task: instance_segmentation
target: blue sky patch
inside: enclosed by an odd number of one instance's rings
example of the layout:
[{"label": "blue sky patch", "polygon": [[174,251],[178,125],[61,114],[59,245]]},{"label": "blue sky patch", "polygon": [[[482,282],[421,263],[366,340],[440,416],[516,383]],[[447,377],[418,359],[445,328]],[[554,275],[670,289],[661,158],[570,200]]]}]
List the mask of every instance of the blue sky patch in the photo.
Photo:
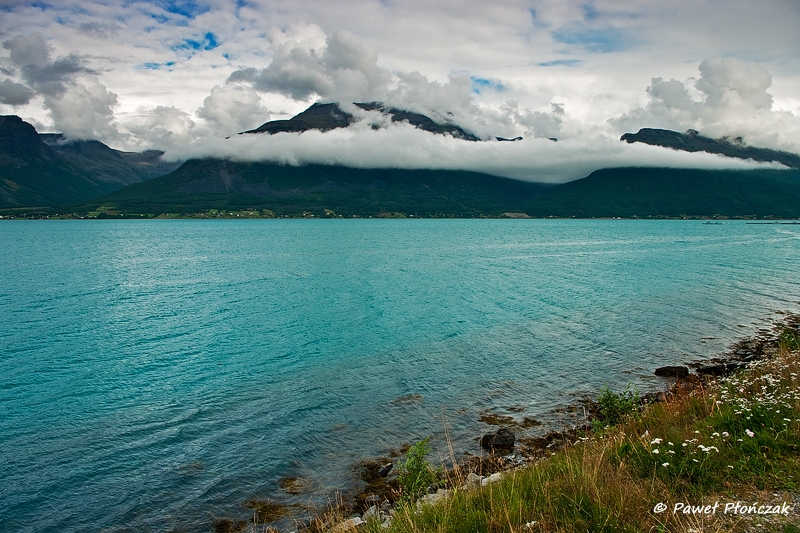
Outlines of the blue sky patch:
[{"label": "blue sky patch", "polygon": [[164,10],[170,13],[179,15],[189,19],[192,19],[199,15],[203,14],[209,11],[208,6],[202,5],[193,0],[165,0],[167,1],[160,3]]},{"label": "blue sky patch", "polygon": [[211,32],[207,32],[204,36],[202,40],[184,39],[182,44],[171,47],[173,51],[184,50],[190,49],[194,51],[205,50],[212,50],[218,47],[219,45],[215,35]]},{"label": "blue sky patch", "polygon": [[578,45],[591,52],[605,53],[623,50],[627,48],[623,34],[618,30],[611,28],[605,29],[563,30],[559,30],[553,33],[553,37],[557,41],[565,44]]},{"label": "blue sky patch", "polygon": [[556,60],[538,63],[538,65],[543,67],[562,66],[566,66],[570,67],[572,66],[576,66],[582,62],[582,60],[576,59],[565,59],[563,60]]},{"label": "blue sky patch", "polygon": [[584,15],[585,19],[589,21],[594,20],[600,18],[600,14],[594,6],[590,4],[583,5]]},{"label": "blue sky patch", "polygon": [[484,90],[489,90],[497,92],[501,92],[505,90],[505,86],[500,82],[496,80],[493,80],[472,76],[470,77],[471,85],[471,91],[476,94],[481,94]]},{"label": "blue sky patch", "polygon": [[142,68],[149,70],[158,70],[164,67],[172,67],[176,62],[171,61],[162,64],[160,63],[148,62],[143,64]]}]

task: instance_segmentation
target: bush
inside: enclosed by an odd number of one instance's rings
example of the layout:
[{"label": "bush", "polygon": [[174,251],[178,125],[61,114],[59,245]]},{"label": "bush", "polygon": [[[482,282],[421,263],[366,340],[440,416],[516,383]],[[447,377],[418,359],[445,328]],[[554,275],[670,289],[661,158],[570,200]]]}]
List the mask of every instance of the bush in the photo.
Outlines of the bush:
[{"label": "bush", "polygon": [[779,344],[786,349],[791,350],[800,350],[800,336],[791,329],[787,328],[784,328],[779,337]]},{"label": "bush", "polygon": [[[620,422],[627,415],[638,411],[640,404],[640,395],[638,389],[629,383],[624,391],[620,393],[614,393],[607,385],[601,389],[601,393],[597,400],[597,404],[601,418],[599,421],[601,427],[607,425],[614,425]],[[598,421],[594,422],[596,427]]]},{"label": "bush", "polygon": [[399,462],[398,468],[399,472],[398,481],[402,490],[401,501],[412,502],[427,493],[428,487],[438,484],[440,477],[440,471],[431,467],[425,458],[430,452],[429,439],[425,439],[411,446],[406,455],[406,459]]}]

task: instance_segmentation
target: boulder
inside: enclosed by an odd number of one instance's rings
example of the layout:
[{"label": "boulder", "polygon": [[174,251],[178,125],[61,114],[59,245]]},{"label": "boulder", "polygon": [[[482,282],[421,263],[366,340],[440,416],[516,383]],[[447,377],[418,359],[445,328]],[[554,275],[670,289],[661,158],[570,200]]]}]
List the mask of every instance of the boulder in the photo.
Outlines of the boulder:
[{"label": "boulder", "polygon": [[712,376],[724,376],[730,374],[743,367],[744,365],[737,363],[721,363],[723,364],[710,365],[697,368],[696,372],[701,375]]},{"label": "boulder", "polygon": [[338,524],[329,530],[332,533],[342,533],[355,530],[359,526],[364,523],[362,519],[356,516],[346,520]]},{"label": "boulder", "polygon": [[665,377],[674,377],[683,378],[688,377],[689,373],[688,367],[682,366],[666,366],[657,368],[654,372],[656,376]]},{"label": "boulder", "polygon": [[495,451],[508,451],[513,450],[515,441],[515,433],[513,429],[504,427],[502,427],[495,432],[494,432],[483,435],[480,440],[480,444],[483,448]]},{"label": "boulder", "polygon": [[367,521],[372,517],[379,518],[380,516],[380,511],[378,507],[374,505],[373,504],[362,516],[363,521]]},{"label": "boulder", "polygon": [[393,464],[391,463],[387,463],[379,468],[378,470],[378,474],[382,477],[387,477],[390,472],[393,468]]},{"label": "boulder", "polygon": [[500,472],[496,472],[485,478],[481,480],[481,485],[484,486],[496,483],[501,481],[504,475]]}]

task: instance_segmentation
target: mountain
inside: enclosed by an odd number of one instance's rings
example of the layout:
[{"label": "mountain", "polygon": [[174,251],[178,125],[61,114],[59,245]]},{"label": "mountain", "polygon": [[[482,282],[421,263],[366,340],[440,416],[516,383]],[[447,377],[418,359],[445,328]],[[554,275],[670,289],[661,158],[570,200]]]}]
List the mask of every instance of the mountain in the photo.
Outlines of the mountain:
[{"label": "mountain", "polygon": [[[0,207],[70,205],[68,212],[157,215],[167,213],[189,214],[212,210],[257,210],[268,215],[384,216],[393,213],[421,216],[498,216],[506,213],[566,217],[713,217],[800,218],[800,155],[745,146],[737,141],[707,139],[694,132],[682,134],[665,130],[644,129],[622,137],[625,142],[641,142],[691,151],[703,149],[729,156],[781,162],[794,170],[717,171],[656,168],[626,168],[598,170],[585,178],[556,186],[525,182],[475,172],[438,170],[361,169],[319,165],[289,166],[266,162],[248,163],[214,159],[190,160],[164,176],[147,179],[170,168],[159,152],[129,153],[114,150],[97,141],[68,142],[54,134],[38,135],[33,127],[17,117],[0,117]],[[333,104],[317,104],[288,121],[272,121],[259,128],[262,132],[326,130],[347,125],[355,119]],[[374,104],[359,104],[364,109],[373,109],[430,131],[441,126],[430,119]]]},{"label": "mountain", "polygon": [[169,175],[129,186],[76,208],[77,212],[104,211],[132,214],[195,213],[208,210],[268,210],[276,215],[304,215],[378,216],[382,213],[402,213],[419,216],[498,216],[504,213],[524,213],[536,217],[630,217],[649,218],[711,217],[800,218],[800,170],[758,170],[736,171],[669,169],[661,168],[627,168],[599,170],[582,179],[559,185],[545,185],[502,178],[474,172],[434,170],[361,169],[318,165],[297,167],[266,163],[241,163],[218,160],[192,160]]},{"label": "mountain", "polygon": [[530,200],[522,210],[530,215],[585,218],[596,217],[708,217],[716,215],[731,217],[751,217],[800,218],[800,170],[708,170],[649,168],[620,168],[599,170],[582,179],[560,185]]},{"label": "mountain", "polygon": [[38,134],[32,125],[13,115],[0,117],[0,206],[8,207],[21,206],[50,206],[72,204],[116,190],[128,184],[145,180],[174,170],[179,163],[166,163],[161,158],[162,152],[127,153],[114,150],[99,141],[66,141],[61,134]]},{"label": "mountain", "polygon": [[0,205],[8,207],[15,206],[41,206],[72,203],[103,194],[111,191],[118,187],[81,173],[66,162],[49,146],[41,140],[34,127],[15,116],[0,116]]},{"label": "mountain", "polygon": [[120,187],[167,174],[180,166],[181,162],[165,162],[162,158],[163,152],[155,150],[150,150],[143,152],[126,152],[113,149],[101,142],[94,140],[66,140],[62,134],[54,133],[39,134],[40,138],[58,154],[61,158],[73,167],[87,173],[93,177],[107,183],[114,184]]},{"label": "mountain", "polygon": [[716,140],[701,135],[695,130],[688,130],[684,133],[661,129],[641,128],[637,134],[629,133],[624,134],[620,140],[630,143],[638,142],[690,152],[697,152],[701,151],[723,155],[729,157],[767,162],[777,161],[791,168],[800,168],[800,156],[792,153],[748,146],[743,143],[741,137],[731,138],[724,138]]},{"label": "mountain", "polygon": [[299,215],[305,212],[321,215],[328,211],[344,216],[371,216],[394,212],[422,216],[451,216],[468,217],[500,214],[506,211],[518,211],[527,200],[546,189],[546,185],[524,182],[475,172],[438,170],[365,169],[318,165],[297,167],[268,163],[245,163],[220,160],[193,160],[187,162],[171,174],[141,183],[134,184],[82,206],[83,211],[93,211],[99,207],[125,213],[192,213],[210,209],[267,209],[279,215]]},{"label": "mountain", "polygon": [[[246,131],[239,134],[254,134],[261,133],[274,134],[284,132],[297,133],[311,130],[328,131],[335,129],[347,127],[357,121],[353,115],[345,111],[336,103],[315,103],[304,111],[288,120],[278,120],[268,122],[252,130]],[[424,115],[387,106],[377,102],[370,103],[355,103],[356,106],[366,111],[376,111],[388,116],[392,122],[406,122],[422,130],[437,134],[448,134],[456,138],[471,141],[480,141],[478,137],[453,124],[441,124]]]}]

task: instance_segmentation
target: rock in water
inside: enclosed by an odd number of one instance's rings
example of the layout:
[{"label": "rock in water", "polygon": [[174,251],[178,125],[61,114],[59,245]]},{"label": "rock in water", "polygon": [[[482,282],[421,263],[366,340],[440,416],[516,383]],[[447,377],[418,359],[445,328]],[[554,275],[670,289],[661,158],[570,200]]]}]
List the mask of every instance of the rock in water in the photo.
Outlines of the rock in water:
[{"label": "rock in water", "polygon": [[515,434],[514,430],[510,428],[502,427],[495,432],[487,434],[480,438],[480,443],[483,448],[495,451],[506,451],[513,450],[515,441]]},{"label": "rock in water", "polygon": [[378,470],[378,474],[382,477],[387,477],[393,467],[393,463],[387,463],[379,468]]},{"label": "rock in water", "polygon": [[682,366],[666,366],[658,368],[654,372],[656,376],[665,377],[678,377],[683,378],[688,377],[689,373],[688,367]]}]

